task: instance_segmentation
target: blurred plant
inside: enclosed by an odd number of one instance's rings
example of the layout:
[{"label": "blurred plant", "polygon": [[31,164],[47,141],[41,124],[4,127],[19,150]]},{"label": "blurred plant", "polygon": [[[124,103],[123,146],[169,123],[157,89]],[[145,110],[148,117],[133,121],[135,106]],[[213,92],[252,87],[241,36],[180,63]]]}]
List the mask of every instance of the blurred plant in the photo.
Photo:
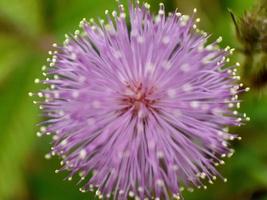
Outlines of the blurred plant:
[{"label": "blurred plant", "polygon": [[266,57],[267,49],[267,0],[259,0],[255,6],[255,7],[250,10],[245,12],[243,16],[237,19],[237,18],[230,9],[229,11],[235,25],[237,37],[242,45],[241,52],[245,55],[245,60],[243,66],[243,77],[245,82],[251,86],[255,88],[260,89],[264,88],[267,84],[267,55]]},{"label": "blurred plant", "polygon": [[[115,6],[113,0],[22,0],[0,0],[0,103],[0,125],[1,129],[0,140],[0,169],[1,173],[0,184],[0,200],[39,200],[43,199],[56,200],[74,200],[95,199],[94,194],[82,194],[69,181],[62,181],[66,174],[56,176],[52,173],[58,166],[58,159],[53,159],[49,162],[44,161],[42,157],[50,148],[47,142],[36,140],[34,126],[39,120],[37,111],[25,94],[30,90],[36,91],[40,86],[33,83],[33,78],[41,74],[39,67],[45,58],[44,51],[46,52],[50,49],[52,41],[63,39],[64,34],[72,30],[80,19],[99,16],[103,17],[105,9],[113,10]],[[185,190],[183,194],[186,200],[197,200],[201,199],[210,200],[253,200],[266,199],[267,177],[267,170],[266,166],[267,160],[266,144],[267,136],[266,132],[267,100],[265,95],[260,99],[256,97],[254,91],[242,96],[243,105],[242,112],[249,113],[252,120],[248,125],[238,128],[237,132],[242,136],[243,142],[234,144],[237,153],[231,159],[231,163],[223,167],[223,173],[229,180],[227,184],[220,182],[209,186],[209,190],[196,190],[192,193]],[[197,7],[201,18],[200,26],[212,34],[211,41],[221,34],[224,38],[222,45],[231,44],[236,44],[237,38],[232,36],[229,30],[231,22],[225,15],[225,9],[231,7],[237,14],[252,7],[253,0],[165,0],[166,10],[171,11],[177,7],[182,13],[191,13],[193,7]],[[151,5],[151,10],[156,11],[161,0],[148,0]],[[266,74],[266,68],[259,67],[261,63],[258,54],[255,54],[255,60],[259,60],[256,69]],[[255,85],[260,84],[264,81],[266,76],[254,76]],[[266,40],[262,39],[262,45],[266,47]],[[126,4],[127,0],[120,0]],[[263,8],[267,7],[265,2]],[[236,60],[236,56],[231,57]]]}]

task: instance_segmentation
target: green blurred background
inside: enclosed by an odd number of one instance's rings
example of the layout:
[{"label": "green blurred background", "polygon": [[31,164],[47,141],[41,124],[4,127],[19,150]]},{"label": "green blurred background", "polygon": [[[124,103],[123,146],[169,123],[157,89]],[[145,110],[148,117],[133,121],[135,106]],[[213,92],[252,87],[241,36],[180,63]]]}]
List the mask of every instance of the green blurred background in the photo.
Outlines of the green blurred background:
[{"label": "green blurred background", "polygon": [[[41,78],[41,66],[46,64],[47,53],[51,48],[52,42],[63,42],[64,34],[74,32],[78,27],[79,21],[84,17],[89,18],[99,16],[104,16],[105,9],[115,9],[116,3],[112,0],[0,0],[0,200],[85,200],[96,199],[93,194],[79,192],[75,181],[69,182],[63,180],[66,174],[55,175],[54,171],[59,166],[58,159],[54,158],[48,161],[44,159],[44,155],[49,152],[50,138],[36,138],[37,124],[41,119],[39,111],[27,94],[31,91],[37,91],[39,86],[33,83],[35,78]],[[228,183],[217,180],[214,185],[210,185],[207,190],[197,190],[192,193],[188,192],[184,193],[186,200],[267,200],[267,99],[266,90],[259,91],[252,89],[249,93],[241,96],[243,102],[241,110],[245,112],[250,116],[251,120],[246,126],[233,130],[241,135],[244,140],[234,143],[236,154],[231,158],[227,160],[226,165],[219,168],[223,175],[228,178]],[[224,38],[222,46],[230,45],[237,48],[241,47],[235,35],[235,30],[229,14],[226,8],[230,8],[238,15],[242,15],[246,9],[250,9],[256,1],[250,0],[165,0],[168,12],[177,8],[183,13],[191,14],[194,7],[198,8],[198,14],[201,19],[200,27],[213,35],[210,38],[215,39],[220,36]],[[244,59],[241,54],[237,53],[231,58],[233,63]],[[156,13],[160,0],[151,0],[152,8]]]}]

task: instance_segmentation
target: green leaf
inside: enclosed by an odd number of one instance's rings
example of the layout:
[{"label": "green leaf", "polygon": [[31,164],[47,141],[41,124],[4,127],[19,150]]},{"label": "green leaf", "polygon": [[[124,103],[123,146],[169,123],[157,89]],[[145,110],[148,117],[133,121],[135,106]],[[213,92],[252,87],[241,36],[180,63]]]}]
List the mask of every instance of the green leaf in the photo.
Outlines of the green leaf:
[{"label": "green leaf", "polygon": [[41,10],[40,1],[38,0],[0,0],[0,21],[4,21],[6,25],[7,24],[10,24],[10,26],[15,26],[16,31],[22,32],[26,34],[34,35],[39,34],[42,28],[42,14]]},{"label": "green leaf", "polygon": [[256,0],[249,0],[243,1],[245,0],[234,0],[236,1],[228,0],[220,0],[221,5],[223,5],[224,9],[230,8],[231,9],[236,13],[240,15],[244,13],[245,10],[250,9],[251,9],[253,5],[255,5]]},{"label": "green leaf", "polygon": [[0,53],[1,51],[0,58],[0,84],[6,79],[7,79],[10,74],[18,67],[20,67],[21,63],[25,63],[24,62],[29,56],[29,51],[25,50],[27,48],[24,46],[22,46],[20,40],[15,39],[14,37],[10,37],[6,35],[0,35]]},{"label": "green leaf", "polygon": [[6,86],[0,88],[1,97],[0,100],[0,125],[1,129],[0,142],[0,169],[1,173],[0,186],[0,199],[4,200],[9,199],[20,192],[24,188],[23,170],[23,166],[27,163],[26,158],[31,150],[32,149],[35,136],[34,131],[38,118],[37,109],[32,104],[32,102],[27,93],[33,86],[33,81],[36,70],[34,59],[30,59],[14,72],[8,82],[5,82]]}]

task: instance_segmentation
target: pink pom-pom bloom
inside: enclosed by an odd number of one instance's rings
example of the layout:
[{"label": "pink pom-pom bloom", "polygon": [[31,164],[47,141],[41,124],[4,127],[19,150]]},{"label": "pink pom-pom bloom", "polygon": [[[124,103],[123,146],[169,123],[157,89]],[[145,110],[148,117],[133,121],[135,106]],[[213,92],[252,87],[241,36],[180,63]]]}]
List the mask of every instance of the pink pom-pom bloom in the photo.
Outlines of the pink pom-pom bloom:
[{"label": "pink pom-pom bloom", "polygon": [[186,188],[206,188],[205,183],[212,183],[218,176],[222,178],[216,169],[217,165],[224,163],[223,158],[233,155],[233,150],[229,148],[229,141],[240,138],[228,132],[227,126],[240,126],[247,118],[236,111],[240,104],[237,95],[245,89],[238,82],[239,78],[236,74],[237,65],[225,67],[229,59],[226,57],[234,51],[230,48],[220,49],[218,45],[220,38],[213,43],[207,44],[208,35],[197,28],[196,23],[200,20],[181,14],[177,11],[166,16],[163,3],[155,16],[149,10],[150,5],[146,3],[141,5],[137,1],[129,6],[129,18],[127,16],[123,5],[119,4],[119,12],[113,11],[111,16],[106,10],[106,20],[81,21],[82,33],[76,31],[74,35],[69,35],[63,46],[55,45],[56,50],[51,52],[50,67],[44,67],[46,79],[35,81],[50,86],[36,94],[44,100],[39,104],[46,119],[42,124],[39,136],[44,134],[53,135],[53,145],[51,155],[59,155],[62,159],[62,168],[57,171],[69,171],[69,181],[76,173],[81,176],[82,192],[95,190],[98,198],[125,200],[129,198],[144,200],[152,199],[161,200],[182,198],[181,192]]}]

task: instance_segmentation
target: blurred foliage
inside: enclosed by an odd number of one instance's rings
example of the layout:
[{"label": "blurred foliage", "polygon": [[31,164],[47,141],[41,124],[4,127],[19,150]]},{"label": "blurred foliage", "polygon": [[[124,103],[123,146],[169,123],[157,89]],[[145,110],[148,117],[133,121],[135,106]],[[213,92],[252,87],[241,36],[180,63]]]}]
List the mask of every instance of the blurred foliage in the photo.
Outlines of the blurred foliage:
[{"label": "blurred foliage", "polygon": [[[47,52],[53,42],[63,40],[65,33],[73,32],[82,18],[103,17],[105,9],[115,9],[116,5],[113,0],[17,0],[0,0],[0,125],[1,129],[0,138],[0,200],[72,200],[95,199],[93,194],[81,194],[73,181],[72,182],[64,181],[65,174],[55,175],[54,171],[59,166],[57,158],[48,162],[43,157],[49,150],[49,144],[50,138],[39,140],[35,137],[36,125],[40,120],[36,106],[32,104],[31,99],[26,95],[30,91],[36,91],[38,86],[33,83],[34,77],[40,77],[42,64],[44,64]],[[186,200],[267,200],[267,194],[267,134],[267,97],[265,91],[258,92],[253,90],[249,93],[242,96],[243,103],[242,110],[250,116],[251,122],[246,126],[233,130],[243,137],[243,141],[233,144],[236,151],[235,156],[227,161],[227,165],[222,167],[221,172],[229,179],[228,184],[218,180],[206,190],[197,190],[193,193],[185,192]],[[191,14],[194,7],[198,8],[198,14],[201,18],[201,28],[212,34],[212,40],[222,35],[224,39],[223,45],[230,45],[238,49],[240,45],[235,34],[235,27],[227,10],[229,7],[236,15],[241,16],[245,10],[250,10],[255,1],[249,0],[165,0],[166,6],[168,11],[174,10],[177,6],[182,13]],[[245,57],[237,53],[232,58],[232,62],[243,61]],[[150,0],[154,12],[158,7],[159,1]],[[253,23],[249,22],[249,26],[253,26]],[[126,4],[127,0],[122,1]]]},{"label": "blurred foliage", "polygon": [[256,3],[253,9],[246,10],[242,16],[237,18],[235,14],[230,10],[230,13],[234,23],[237,37],[242,46],[241,52],[244,54],[245,58],[243,69],[243,76],[247,84],[254,88],[259,89],[265,88],[267,84],[267,0],[261,0]]}]

